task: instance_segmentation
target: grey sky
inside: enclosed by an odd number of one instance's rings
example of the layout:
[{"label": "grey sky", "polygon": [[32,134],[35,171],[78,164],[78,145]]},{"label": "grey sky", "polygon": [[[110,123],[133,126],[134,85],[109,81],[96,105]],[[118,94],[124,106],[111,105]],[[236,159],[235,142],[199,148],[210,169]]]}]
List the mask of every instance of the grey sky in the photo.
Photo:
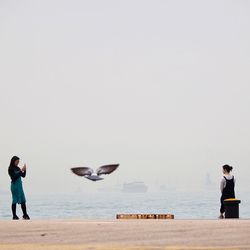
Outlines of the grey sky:
[{"label": "grey sky", "polygon": [[[127,1],[75,1],[44,0],[38,1],[0,1],[0,189],[8,189],[9,181],[6,170],[12,155],[18,155],[27,163],[29,172],[26,182],[26,189],[30,192],[66,191],[74,190],[81,185],[82,180],[70,174],[69,167],[81,165],[96,166],[107,163],[121,163],[120,170],[108,177],[106,181],[96,185],[100,187],[139,179],[149,183],[161,183],[172,185],[182,182],[185,186],[188,179],[193,183],[202,184],[208,171],[217,185],[221,173],[220,166],[226,162],[235,166],[238,178],[245,187],[249,188],[250,144],[250,94],[250,2],[241,0],[177,1]],[[83,182],[84,188],[92,189],[93,183]]]}]

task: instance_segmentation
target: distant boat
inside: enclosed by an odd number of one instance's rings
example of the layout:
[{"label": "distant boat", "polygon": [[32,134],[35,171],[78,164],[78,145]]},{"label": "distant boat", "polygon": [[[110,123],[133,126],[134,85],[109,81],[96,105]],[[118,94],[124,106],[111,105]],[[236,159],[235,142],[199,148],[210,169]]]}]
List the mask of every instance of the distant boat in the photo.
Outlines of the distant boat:
[{"label": "distant boat", "polygon": [[124,183],[122,191],[124,192],[133,193],[146,193],[148,189],[148,187],[142,182],[132,182],[130,183]]}]

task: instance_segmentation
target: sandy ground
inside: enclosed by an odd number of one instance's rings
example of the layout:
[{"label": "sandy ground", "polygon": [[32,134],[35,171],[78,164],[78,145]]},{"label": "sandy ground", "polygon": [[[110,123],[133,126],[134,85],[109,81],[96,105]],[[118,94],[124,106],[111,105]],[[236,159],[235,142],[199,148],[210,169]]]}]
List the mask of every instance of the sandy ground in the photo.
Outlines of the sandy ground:
[{"label": "sandy ground", "polygon": [[113,220],[101,221],[97,220],[93,221],[79,220],[48,220],[40,221],[33,220],[29,221],[0,221],[0,250],[12,250],[16,249],[21,250],[83,250],[87,249],[96,250],[132,249],[130,250],[145,249],[150,249],[154,250],[165,249],[242,249],[246,249],[250,250],[250,220]]}]

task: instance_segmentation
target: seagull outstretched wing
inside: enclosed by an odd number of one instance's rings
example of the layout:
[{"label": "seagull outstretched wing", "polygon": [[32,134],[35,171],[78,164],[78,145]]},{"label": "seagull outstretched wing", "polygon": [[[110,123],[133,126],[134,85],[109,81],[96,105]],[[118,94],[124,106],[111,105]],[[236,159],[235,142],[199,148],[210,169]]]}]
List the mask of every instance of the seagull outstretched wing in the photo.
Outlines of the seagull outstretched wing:
[{"label": "seagull outstretched wing", "polygon": [[105,165],[98,168],[96,172],[98,176],[105,174],[109,174],[116,170],[118,168],[119,164],[113,164],[109,165]]},{"label": "seagull outstretched wing", "polygon": [[93,174],[93,170],[92,168],[84,167],[74,167],[76,168],[71,168],[71,171],[75,174],[79,176],[91,176]]}]

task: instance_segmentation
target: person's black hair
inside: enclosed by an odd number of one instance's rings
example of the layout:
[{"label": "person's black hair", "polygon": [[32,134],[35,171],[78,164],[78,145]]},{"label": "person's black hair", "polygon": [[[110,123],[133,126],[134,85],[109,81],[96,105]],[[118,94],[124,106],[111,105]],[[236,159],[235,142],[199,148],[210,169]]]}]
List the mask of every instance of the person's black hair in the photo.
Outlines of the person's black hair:
[{"label": "person's black hair", "polygon": [[223,166],[223,169],[227,171],[229,174],[233,169],[233,167],[226,164],[226,165]]},{"label": "person's black hair", "polygon": [[10,169],[14,167],[15,167],[15,161],[21,159],[19,157],[15,156],[14,155],[11,159],[10,163],[9,168]]}]

